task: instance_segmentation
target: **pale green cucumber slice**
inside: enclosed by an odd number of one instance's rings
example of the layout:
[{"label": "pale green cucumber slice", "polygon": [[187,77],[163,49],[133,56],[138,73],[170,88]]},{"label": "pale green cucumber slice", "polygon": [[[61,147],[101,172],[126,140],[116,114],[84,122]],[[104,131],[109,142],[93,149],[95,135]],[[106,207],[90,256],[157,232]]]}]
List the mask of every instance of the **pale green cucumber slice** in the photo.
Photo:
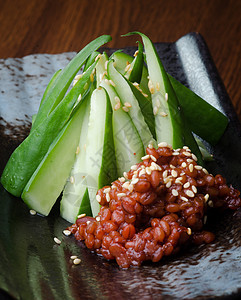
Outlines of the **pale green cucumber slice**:
[{"label": "pale green cucumber slice", "polygon": [[[122,105],[126,107],[127,112],[130,116],[142,140],[145,149],[150,143],[155,143],[155,141],[146,122],[142,113],[138,102],[127,81],[125,77],[118,72],[113,65],[113,61],[109,61],[107,68],[109,78],[113,81],[115,89],[120,98]],[[126,109],[123,106],[122,109]]]},{"label": "pale green cucumber slice", "polygon": [[113,87],[104,80],[108,78],[105,77],[103,81],[101,82],[101,86],[105,88],[109,96],[112,105],[113,111],[113,131],[115,148],[117,168],[117,172],[119,177],[123,175],[124,172],[130,169],[132,165],[136,164],[141,161],[141,157],[145,155],[145,152],[143,144],[139,134],[130,116],[119,107],[119,97]]},{"label": "pale green cucumber slice", "polygon": [[86,148],[88,125],[89,121],[90,105],[90,99],[93,89],[93,84],[90,89],[89,93],[86,97],[86,106],[85,113],[83,117],[82,126],[80,132],[80,136],[79,143],[77,148],[75,161],[72,168],[68,179],[64,188],[62,198],[60,204],[60,213],[63,218],[70,222],[74,223],[77,217],[81,213],[86,213],[87,215],[91,215],[90,203],[88,207],[83,198],[86,192],[87,188],[86,177],[87,173],[86,166]]},{"label": "pale green cucumber slice", "polygon": [[95,216],[99,213],[100,206],[96,199],[96,194],[99,189],[106,185],[110,185],[117,177],[116,163],[112,124],[112,110],[109,97],[106,91],[102,88],[98,88],[93,92],[91,97],[90,112],[86,148],[86,169],[88,174],[86,177],[91,207],[93,216]]},{"label": "pale green cucumber slice", "polygon": [[51,209],[61,192],[68,177],[75,158],[76,149],[79,142],[81,125],[86,109],[84,98],[80,103],[78,109],[76,109],[75,113],[50,146],[48,151],[26,185],[21,196],[25,203],[31,208],[44,215],[48,215]]}]

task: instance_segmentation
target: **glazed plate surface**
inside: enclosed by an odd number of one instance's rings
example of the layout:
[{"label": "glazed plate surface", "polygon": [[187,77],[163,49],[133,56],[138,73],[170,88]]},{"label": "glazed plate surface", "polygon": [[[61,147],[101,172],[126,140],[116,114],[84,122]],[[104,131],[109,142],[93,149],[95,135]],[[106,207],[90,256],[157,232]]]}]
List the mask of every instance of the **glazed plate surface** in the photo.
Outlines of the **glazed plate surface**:
[{"label": "glazed plate surface", "polygon": [[[206,226],[217,235],[213,244],[196,247],[183,251],[174,257],[164,259],[159,263],[145,263],[139,268],[133,267],[127,270],[119,269],[115,262],[109,262],[92,253],[80,242],[76,242],[73,237],[65,237],[61,232],[70,224],[59,216],[58,204],[48,217],[34,216],[30,215],[29,210],[21,200],[10,195],[0,185],[0,293],[1,299],[61,299],[170,299],[241,299],[241,211],[227,213],[210,217]],[[191,33],[182,37],[174,43],[157,43],[156,47],[167,71],[173,76],[227,115],[230,120],[229,126],[218,145],[209,148],[216,161],[207,165],[208,170],[214,174],[220,173],[226,177],[228,183],[241,190],[241,131],[239,122],[203,39],[199,34]],[[36,113],[44,90],[52,74],[58,69],[63,68],[75,53],[64,53],[55,55],[40,54],[27,56],[21,59],[0,59],[0,173],[1,173],[11,153],[28,133],[31,125],[31,116]],[[70,255],[77,255],[82,261],[80,265],[74,266],[70,259]],[[57,237],[63,241],[59,246],[54,243],[53,237]],[[132,47],[123,50],[132,55],[136,49]]]}]

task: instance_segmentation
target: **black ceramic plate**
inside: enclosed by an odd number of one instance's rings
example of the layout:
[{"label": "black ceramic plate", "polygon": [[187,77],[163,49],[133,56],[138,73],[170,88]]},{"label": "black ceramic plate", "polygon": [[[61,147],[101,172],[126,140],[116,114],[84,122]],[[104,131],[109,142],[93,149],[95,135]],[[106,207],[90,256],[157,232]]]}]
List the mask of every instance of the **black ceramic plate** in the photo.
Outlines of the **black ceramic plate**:
[{"label": "black ceramic plate", "polygon": [[[69,224],[59,217],[58,206],[55,206],[49,217],[31,216],[28,209],[20,199],[12,197],[0,186],[0,285],[2,296],[7,299],[11,296],[18,299],[161,299],[238,299],[241,295],[241,212],[227,213],[209,220],[208,225],[217,236],[214,243],[186,250],[171,258],[163,259],[159,264],[145,263],[140,267],[126,270],[119,269],[116,263],[107,261],[87,250],[80,242],[76,242],[73,237],[64,237],[62,232]],[[158,52],[168,72],[226,114],[230,120],[229,127],[218,145],[211,149],[216,161],[207,167],[213,174],[222,173],[236,188],[241,189],[241,132],[239,123],[209,53],[205,43],[200,35],[192,33],[180,38],[176,43],[156,43]],[[51,73],[72,57],[73,53],[53,56],[32,56],[22,59],[0,60],[0,129],[1,145],[0,149],[1,165],[1,172],[10,154],[28,132],[32,113],[36,112],[39,101]],[[82,261],[80,265],[74,266],[69,259],[71,255],[78,255]],[[52,239],[56,236],[62,240],[61,246],[56,245]],[[125,48],[126,52],[133,53],[135,48]],[[25,98],[26,92],[30,98]]]}]

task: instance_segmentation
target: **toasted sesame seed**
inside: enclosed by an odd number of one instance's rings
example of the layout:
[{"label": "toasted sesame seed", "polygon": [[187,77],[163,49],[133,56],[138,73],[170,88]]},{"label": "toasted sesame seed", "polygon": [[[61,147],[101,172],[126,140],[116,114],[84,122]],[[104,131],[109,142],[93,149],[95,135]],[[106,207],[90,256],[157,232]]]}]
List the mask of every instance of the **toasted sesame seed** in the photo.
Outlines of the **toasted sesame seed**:
[{"label": "toasted sesame seed", "polygon": [[144,169],[142,169],[139,173],[139,177],[145,174],[146,174],[146,170]]},{"label": "toasted sesame seed", "polygon": [[187,234],[190,235],[192,234],[191,228],[187,228]]},{"label": "toasted sesame seed", "polygon": [[120,177],[119,180],[119,181],[123,183],[124,181],[125,183],[125,178],[124,177]]},{"label": "toasted sesame seed", "polygon": [[116,112],[119,108],[120,110],[121,105],[119,101],[114,107],[114,109]]},{"label": "toasted sesame seed", "polygon": [[167,113],[162,111],[161,113],[160,111],[160,115],[163,117],[165,117],[169,115]]},{"label": "toasted sesame seed", "polygon": [[96,199],[98,203],[99,202],[100,204],[101,200],[101,196],[100,195],[96,195]]},{"label": "toasted sesame seed", "polygon": [[110,192],[111,188],[109,187],[107,188],[105,188],[103,192],[105,193],[105,194]]},{"label": "toasted sesame seed", "polygon": [[195,193],[197,193],[197,189],[196,186],[192,185],[192,191]]},{"label": "toasted sesame seed", "polygon": [[165,93],[165,100],[168,101],[168,93]]},{"label": "toasted sesame seed", "polygon": [[152,171],[150,167],[146,167],[146,172],[148,175],[152,175],[151,174]]},{"label": "toasted sesame seed", "polygon": [[136,178],[132,180],[131,183],[132,185],[136,184],[139,180],[139,178]]},{"label": "toasted sesame seed", "polygon": [[160,83],[158,82],[156,82],[156,91],[160,91]]},{"label": "toasted sesame seed", "polygon": [[168,147],[168,144],[166,142],[162,142],[158,144],[158,147]]},{"label": "toasted sesame seed", "polygon": [[100,216],[96,216],[96,221],[99,222],[100,220]]},{"label": "toasted sesame seed", "polygon": [[74,264],[76,265],[80,264],[81,260],[79,258],[75,258],[73,261]]},{"label": "toasted sesame seed", "polygon": [[186,197],[182,196],[181,195],[181,200],[186,201],[184,202],[188,202],[188,199]]},{"label": "toasted sesame seed", "polygon": [[162,175],[163,175],[163,178],[167,177],[167,175],[168,171],[166,170],[165,170]]},{"label": "toasted sesame seed", "polygon": [[154,106],[153,110],[153,114],[156,115],[157,115],[158,111],[158,107],[156,106]]},{"label": "toasted sesame seed", "polygon": [[56,237],[54,237],[54,242],[59,245],[61,244],[61,241]]},{"label": "toasted sesame seed", "polygon": [[207,194],[204,196],[205,202],[207,202],[209,198],[209,194]]},{"label": "toasted sesame seed", "polygon": [[131,168],[131,170],[135,171],[135,169],[136,171],[138,167],[137,166],[137,165],[132,165]]},{"label": "toasted sesame seed", "polygon": [[128,102],[125,102],[124,105],[125,106],[130,108],[131,107],[133,106]]},{"label": "toasted sesame seed", "polygon": [[145,160],[150,158],[150,155],[146,155],[144,156],[140,159]]},{"label": "toasted sesame seed", "polygon": [[182,153],[186,156],[190,157],[191,155],[191,153],[186,151],[185,151]]},{"label": "toasted sesame seed", "polygon": [[128,112],[129,110],[129,108],[125,106],[122,107],[123,111]]},{"label": "toasted sesame seed", "polygon": [[119,198],[126,196],[126,193],[117,193],[117,197],[121,197]]},{"label": "toasted sesame seed", "polygon": [[80,150],[80,148],[81,147],[77,146],[75,154],[79,154]]},{"label": "toasted sesame seed", "polygon": [[196,165],[193,167],[197,170],[201,170],[202,168],[202,166],[198,165]]},{"label": "toasted sesame seed", "polygon": [[182,168],[185,168],[187,166],[186,162],[183,162],[181,165]]},{"label": "toasted sesame seed", "polygon": [[63,234],[66,236],[70,236],[71,235],[71,231],[69,230],[63,230]]},{"label": "toasted sesame seed", "polygon": [[173,170],[172,169],[171,174],[173,177],[177,177],[178,175],[177,171]]},{"label": "toasted sesame seed", "polygon": [[213,202],[214,201],[210,200],[209,199],[208,204],[211,208],[212,207],[214,206],[213,203]]},{"label": "toasted sesame seed", "polygon": [[169,180],[166,184],[166,188],[170,188],[170,187],[172,184],[171,180],[170,182]]},{"label": "toasted sesame seed", "polygon": [[194,167],[193,164],[190,164],[189,167],[190,172],[193,172]]},{"label": "toasted sesame seed", "polygon": [[186,190],[185,192],[187,196],[193,198],[195,196],[193,192],[190,190]]},{"label": "toasted sesame seed", "polygon": [[178,191],[175,189],[172,190],[172,195],[174,196],[178,196]]},{"label": "toasted sesame seed", "polygon": [[73,255],[69,258],[73,260],[77,258],[77,256],[75,255]]},{"label": "toasted sesame seed", "polygon": [[190,182],[186,182],[183,186],[184,188],[188,188],[190,186]]},{"label": "toasted sesame seed", "polygon": [[36,215],[37,212],[35,210],[31,209],[30,209],[29,213],[32,215]]},{"label": "toasted sesame seed", "polygon": [[155,163],[157,161],[156,157],[152,155],[150,155],[150,157]]},{"label": "toasted sesame seed", "polygon": [[[85,213],[78,215],[77,219],[78,218],[79,219],[85,217],[87,215]],[[100,197],[100,199],[101,199],[101,198]]]},{"label": "toasted sesame seed", "polygon": [[193,160],[197,161],[197,159],[196,155],[192,153],[192,156]]},{"label": "toasted sesame seed", "polygon": [[70,183],[73,184],[75,183],[75,179],[74,176],[70,176]]},{"label": "toasted sesame seed", "polygon": [[137,49],[134,54],[134,58],[135,57],[138,55],[139,51]]},{"label": "toasted sesame seed", "polygon": [[206,224],[207,220],[207,215],[205,215],[204,218],[204,224]]}]

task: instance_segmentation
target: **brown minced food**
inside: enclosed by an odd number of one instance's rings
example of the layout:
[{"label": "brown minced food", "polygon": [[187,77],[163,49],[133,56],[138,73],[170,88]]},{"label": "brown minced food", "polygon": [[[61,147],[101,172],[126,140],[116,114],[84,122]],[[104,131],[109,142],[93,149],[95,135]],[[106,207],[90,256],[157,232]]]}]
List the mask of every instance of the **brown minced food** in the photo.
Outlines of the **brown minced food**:
[{"label": "brown minced food", "polygon": [[109,186],[105,186],[97,192],[96,200],[102,205],[98,217],[82,217],[77,219],[75,224],[68,228],[75,236],[76,240],[83,240],[88,248],[109,260],[115,259],[120,267],[127,268],[132,265],[138,266],[145,260],[156,262],[160,261],[162,257],[177,253],[183,244],[192,243],[198,244],[213,242],[214,234],[203,229],[206,219],[207,208],[225,208],[236,209],[241,206],[240,192],[232,187],[227,185],[225,179],[220,175],[213,176],[205,169],[197,164],[197,160],[188,147],[174,150],[163,142],[157,149],[149,146],[146,151],[147,155],[142,158],[142,162],[131,167],[130,171]]}]

